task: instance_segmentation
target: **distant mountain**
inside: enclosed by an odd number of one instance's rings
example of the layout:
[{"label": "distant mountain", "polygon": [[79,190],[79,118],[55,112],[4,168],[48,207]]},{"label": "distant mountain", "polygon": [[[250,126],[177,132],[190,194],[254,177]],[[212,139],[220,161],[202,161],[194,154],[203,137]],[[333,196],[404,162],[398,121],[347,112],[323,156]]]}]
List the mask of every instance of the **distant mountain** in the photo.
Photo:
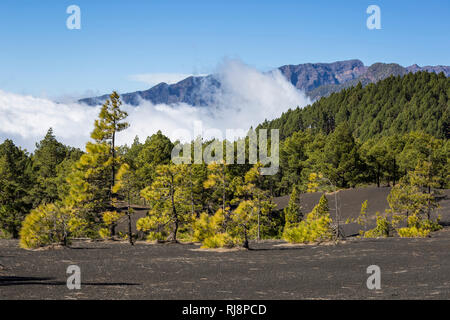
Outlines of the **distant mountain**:
[{"label": "distant mountain", "polygon": [[[450,76],[450,66],[430,66],[420,67],[416,64],[405,68],[397,64],[376,63],[368,67],[359,60],[348,60],[329,63],[310,63],[295,65],[286,65],[277,69],[297,88],[304,91],[313,101],[328,96],[332,93],[356,85],[361,82],[363,86],[380,81],[392,75],[399,76],[420,71],[425,71],[438,73],[443,72],[446,76]],[[161,83],[147,90],[121,94],[124,103],[136,106],[142,100],[146,100],[156,104],[168,104],[185,103],[195,106],[208,106],[212,101],[212,93],[221,87],[220,81],[213,75],[195,77],[191,76],[175,84]],[[101,104],[107,99],[108,95],[82,99],[79,102],[92,106]]]},{"label": "distant mountain", "polygon": [[[220,88],[220,84],[213,76],[209,75],[210,76],[196,77],[189,77],[175,84],[161,83],[145,91],[138,91],[130,93],[121,94],[121,98],[124,103],[137,106],[141,100],[146,100],[151,102],[154,104],[173,104],[183,102],[195,106],[207,106],[211,101],[207,98],[211,96],[205,93]],[[92,106],[102,104],[109,96],[108,94],[102,96],[82,99],[78,101]]]}]

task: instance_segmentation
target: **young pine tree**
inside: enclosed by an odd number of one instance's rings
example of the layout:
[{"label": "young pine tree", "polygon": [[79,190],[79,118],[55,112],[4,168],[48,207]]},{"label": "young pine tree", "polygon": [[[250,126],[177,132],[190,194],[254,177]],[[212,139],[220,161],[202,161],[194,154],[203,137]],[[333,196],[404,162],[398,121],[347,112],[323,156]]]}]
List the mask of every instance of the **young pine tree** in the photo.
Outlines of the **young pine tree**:
[{"label": "young pine tree", "polygon": [[204,184],[205,189],[212,189],[213,193],[211,197],[213,201],[216,200],[220,203],[222,211],[226,213],[230,199],[226,196],[230,193],[230,189],[231,177],[227,165],[222,160],[222,163],[218,163],[214,162],[208,165],[207,169],[208,171],[208,177]]},{"label": "young pine tree", "polygon": [[112,158],[111,167],[111,180],[110,184],[112,189],[115,183],[115,178],[117,165],[116,148],[115,144],[116,134],[117,133],[122,131],[129,127],[128,123],[122,121],[129,115],[124,111],[119,108],[122,104],[119,94],[115,91],[114,91],[103,105],[98,118],[95,122],[93,131],[91,134],[91,138],[95,140],[96,143],[107,143],[110,148],[110,153]]},{"label": "young pine tree", "polygon": [[161,165],[156,168],[156,176],[151,186],[142,190],[141,195],[148,201],[151,208],[147,217],[139,219],[137,223],[138,230],[144,231],[152,233],[149,238],[161,240],[166,237],[168,241],[177,242],[177,235],[180,228],[190,222],[192,217],[190,213],[191,210],[189,193],[185,189],[186,184],[184,180],[186,177],[186,165],[176,165],[171,164],[167,165]]},{"label": "young pine tree", "polygon": [[294,226],[301,221],[303,217],[299,203],[299,198],[298,191],[296,186],[294,186],[291,193],[290,198],[288,205],[284,210],[285,220],[285,228],[289,228],[292,226]]},{"label": "young pine tree", "polygon": [[[94,236],[98,234],[98,230],[102,221],[101,216],[103,212],[108,212],[114,209],[112,189],[115,183],[116,168],[119,164],[119,160],[116,154],[115,139],[117,133],[127,128],[129,123],[122,122],[128,114],[120,109],[121,102],[118,94],[113,92],[103,106],[99,115],[99,119],[95,121],[94,129],[91,136],[95,141],[86,143],[86,152],[75,164],[71,173],[67,179],[70,185],[69,194],[64,201],[67,205],[76,208],[80,218],[86,221],[89,226],[89,235]],[[113,227],[111,230],[111,236],[115,236]]]},{"label": "young pine tree", "polygon": [[253,206],[257,216],[257,240],[259,241],[261,238],[261,225],[263,218],[267,223],[267,216],[275,206],[273,202],[269,191],[263,189],[263,177],[260,171],[263,166],[261,163],[256,163],[245,175],[245,183],[242,190],[250,199],[252,199],[251,203]]}]

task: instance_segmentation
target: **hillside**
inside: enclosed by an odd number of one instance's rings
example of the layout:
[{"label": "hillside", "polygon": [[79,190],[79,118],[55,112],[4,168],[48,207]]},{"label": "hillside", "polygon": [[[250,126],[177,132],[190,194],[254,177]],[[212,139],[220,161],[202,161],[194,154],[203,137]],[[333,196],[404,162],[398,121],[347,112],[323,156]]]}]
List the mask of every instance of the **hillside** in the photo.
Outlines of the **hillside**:
[{"label": "hillside", "polygon": [[[405,68],[397,64],[376,63],[367,68],[360,60],[339,61],[331,63],[310,63],[295,65],[285,65],[278,68],[282,75],[296,88],[303,91],[313,100],[327,96],[334,92],[356,85],[360,82],[365,85],[379,81],[393,75],[402,75],[424,71],[439,73],[443,72],[446,76],[450,76],[450,66],[432,66],[420,67],[416,65]],[[211,101],[211,92],[221,88],[220,79],[215,75],[207,75],[209,76],[189,77],[175,84],[161,83],[147,90],[122,94],[122,100],[127,104],[137,106],[141,99],[157,104],[169,104],[184,103],[195,106],[208,106]],[[108,95],[82,99],[78,101],[88,105],[102,104],[107,99]]]},{"label": "hillside", "polygon": [[[341,123],[346,122],[355,136],[363,141],[378,135],[399,134],[420,130],[439,138],[450,138],[450,105],[449,101],[450,89],[450,79],[442,73],[438,75],[434,73],[419,72],[414,74],[410,73],[403,76],[391,76],[374,84],[369,84],[364,87],[360,84],[324,98],[302,109],[298,108],[284,113],[280,118],[263,123],[259,128],[280,129],[280,135],[282,139],[291,136],[294,132],[308,128],[328,134]],[[374,70],[371,74],[374,78],[381,77],[385,75],[381,70]]]}]

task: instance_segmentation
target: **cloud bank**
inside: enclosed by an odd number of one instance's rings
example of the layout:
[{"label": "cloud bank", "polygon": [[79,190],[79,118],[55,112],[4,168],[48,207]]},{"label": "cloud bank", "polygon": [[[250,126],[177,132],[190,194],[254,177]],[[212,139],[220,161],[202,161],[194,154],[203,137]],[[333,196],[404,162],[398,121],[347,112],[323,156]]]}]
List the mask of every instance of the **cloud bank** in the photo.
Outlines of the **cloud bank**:
[{"label": "cloud bank", "polygon": [[[118,135],[118,144],[131,144],[135,136],[139,136],[142,141],[148,136],[159,130],[173,139],[181,129],[190,132],[194,135],[194,127],[200,123],[204,131],[213,128],[221,130],[225,136],[225,129],[241,129],[246,131],[252,126],[254,127],[266,119],[272,119],[279,116],[289,108],[305,106],[310,103],[309,99],[289,82],[284,77],[278,70],[267,73],[263,73],[236,60],[226,60],[218,66],[215,76],[221,83],[221,88],[213,90],[205,88],[204,95],[210,95],[211,106],[205,107],[195,107],[182,103],[174,105],[154,105],[147,101],[143,101],[137,106],[123,105],[129,116],[127,120],[131,127]],[[76,103],[56,103],[50,100],[0,91],[0,141],[8,138],[30,151],[34,151],[35,143],[42,139],[49,127],[52,127],[57,138],[64,143],[84,149],[84,145],[88,140],[100,107],[92,107]]]}]

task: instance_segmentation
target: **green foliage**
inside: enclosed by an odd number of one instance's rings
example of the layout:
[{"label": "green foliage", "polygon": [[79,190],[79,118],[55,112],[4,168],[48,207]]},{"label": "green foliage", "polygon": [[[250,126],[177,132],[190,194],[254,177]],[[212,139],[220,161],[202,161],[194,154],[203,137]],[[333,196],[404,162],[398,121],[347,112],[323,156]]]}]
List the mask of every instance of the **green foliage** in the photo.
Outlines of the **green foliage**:
[{"label": "green foliage", "polygon": [[196,241],[204,243],[205,240],[212,237],[218,233],[224,231],[225,221],[226,217],[222,209],[219,209],[214,216],[210,216],[206,213],[202,213],[198,219],[195,219],[192,225],[193,233],[193,238],[192,236],[193,241]]},{"label": "green foliage", "polygon": [[104,239],[112,236],[111,231],[117,224],[120,219],[124,216],[124,212],[112,211],[107,211],[102,214],[102,217],[104,224],[110,228],[100,228],[99,233],[100,237]]},{"label": "green foliage", "polygon": [[366,238],[374,238],[385,237],[389,237],[391,228],[392,228],[391,224],[389,221],[387,216],[382,216],[378,211],[376,214],[376,227],[373,229],[369,230],[362,235]]},{"label": "green foliage", "polygon": [[349,128],[347,123],[343,123],[336,128],[334,132],[329,135],[325,144],[323,152],[323,157],[319,164],[320,171],[333,182],[333,184],[339,187],[347,187],[351,183],[354,187],[359,180],[358,175],[362,167],[358,152],[358,146]]},{"label": "green foliage", "polygon": [[287,241],[293,243],[307,243],[328,241],[333,239],[332,220],[329,213],[327,198],[323,195],[319,202],[307,216],[307,218],[291,228],[285,228],[283,235],[283,238]]},{"label": "green foliage", "polygon": [[328,215],[318,218],[311,220],[303,221],[298,224],[298,226],[286,229],[283,234],[285,240],[291,243],[308,243],[328,241],[333,239],[333,232],[331,226],[331,218],[328,213]]},{"label": "green foliage", "polygon": [[148,215],[147,217],[141,218],[137,220],[136,225],[137,230],[148,234],[146,240],[151,241],[155,240],[162,241],[167,238],[169,230],[163,225],[159,222],[158,216],[152,215]]},{"label": "green foliage", "polygon": [[368,201],[366,200],[362,203],[360,213],[356,221],[364,230],[359,232],[361,233],[359,234],[364,234],[365,231],[366,233],[367,223],[368,225],[367,213]]},{"label": "green foliage", "polygon": [[42,205],[32,210],[23,222],[23,225],[20,231],[20,246],[27,249],[36,248],[52,244],[61,244],[66,245],[68,242],[68,236],[73,226],[70,222],[72,215],[72,209],[53,204],[48,204],[46,205]]},{"label": "green foliage", "polygon": [[329,207],[328,200],[325,195],[326,194],[323,194],[320,199],[318,204],[314,207],[310,214],[308,215],[310,219],[313,219],[321,217],[326,215],[329,214]]},{"label": "green foliage", "polygon": [[298,223],[302,220],[303,216],[301,212],[301,208],[299,204],[299,197],[298,192],[296,187],[293,187],[293,188],[288,205],[284,210],[285,220],[285,228],[289,228],[289,227]]},{"label": "green foliage", "polygon": [[284,186],[299,185],[301,182],[303,170],[307,168],[307,161],[309,157],[307,146],[313,142],[313,136],[307,132],[300,131],[298,132],[294,132],[292,136],[288,137],[283,143],[280,149],[280,165],[285,169],[283,172],[281,184],[286,190],[288,188]]},{"label": "green foliage", "polygon": [[307,192],[310,193],[318,192],[321,182],[322,178],[323,180],[323,175],[320,173],[311,172],[308,177]]},{"label": "green foliage", "polygon": [[214,235],[205,239],[203,243],[202,248],[221,248],[225,247],[226,248],[230,248],[234,246],[235,244],[235,239],[228,234],[226,233],[217,233],[219,234],[214,234]]},{"label": "green foliage", "polygon": [[415,238],[419,237],[421,238],[428,237],[430,233],[430,231],[431,230],[418,228],[414,226],[415,227],[411,227],[399,228],[397,231],[399,236],[402,237],[411,238]]},{"label": "green foliage", "polygon": [[428,237],[430,233],[441,229],[442,228],[437,221],[433,221],[422,217],[416,214],[412,214],[414,215],[409,216],[407,220],[407,227],[397,229],[397,232],[400,237],[412,237],[410,238],[419,237]]},{"label": "green foliage", "polygon": [[3,144],[0,144],[0,229],[5,234],[14,238],[18,237],[21,224],[26,214],[28,213],[32,206],[29,189],[32,182],[31,161],[25,151],[15,146],[11,140],[5,140]]},{"label": "green foliage", "polygon": [[86,143],[86,153],[81,156],[73,165],[71,172],[66,179],[70,187],[66,192],[66,196],[63,201],[67,205],[74,208],[76,212],[77,218],[85,222],[81,223],[88,226],[84,229],[86,232],[85,236],[96,237],[101,226],[102,213],[108,211],[113,207],[113,198],[112,189],[115,184],[116,169],[120,162],[120,157],[116,156],[115,138],[117,133],[127,128],[129,124],[123,121],[128,114],[120,109],[121,103],[119,95],[114,91],[102,107],[98,118],[95,122],[93,131],[90,137],[95,141]]},{"label": "green foliage", "polygon": [[422,131],[439,139],[449,138],[448,125],[450,121],[448,109],[448,91],[450,79],[443,74],[419,72],[414,74],[410,73],[402,77],[391,76],[374,84],[370,84],[363,88],[359,85],[342,91],[321,99],[309,106],[288,111],[279,118],[274,120],[265,122],[257,128],[280,129],[280,136],[282,140],[293,135],[294,132],[308,128],[328,134],[341,124],[346,122],[350,131],[363,142],[377,135],[385,136],[397,134],[403,134],[413,131]]},{"label": "green foliage", "polygon": [[233,211],[231,215],[231,219],[230,234],[238,241],[242,243],[245,248],[248,248],[249,233],[251,229],[258,221],[258,215],[255,209],[255,203],[251,200],[245,200],[240,202],[237,208]]},{"label": "green foliage", "polygon": [[403,214],[407,217],[410,215],[414,215],[418,216],[425,215],[430,219],[431,213],[438,205],[436,201],[436,196],[431,191],[433,186],[435,186],[432,173],[430,172],[431,164],[427,162],[422,162],[419,160],[415,170],[408,173],[400,182],[400,184],[392,188],[390,193],[388,196],[388,201],[390,208],[390,212],[397,214]]},{"label": "green foliage", "polygon": [[[212,193],[210,197],[210,201],[214,203],[220,203],[222,210],[225,211],[225,208],[229,206],[231,201],[231,192],[232,194],[231,184],[232,178],[229,170],[229,166],[222,161],[220,164],[215,162],[208,164],[207,169],[208,174],[207,178],[203,183],[204,188],[208,190],[212,190]],[[215,205],[215,209],[217,210],[219,206]]]},{"label": "green foliage", "polygon": [[60,181],[58,179],[58,166],[69,156],[70,149],[56,140],[51,127],[42,141],[36,145],[36,149],[33,156],[32,169],[36,180],[33,187],[30,192],[35,207],[42,203],[52,203],[61,199],[59,198],[58,185]]},{"label": "green foliage", "polygon": [[99,236],[103,239],[108,239],[112,236],[111,235],[110,229],[106,228],[100,228],[98,232],[99,232]]},{"label": "green foliage", "polygon": [[116,133],[124,130],[128,128],[129,124],[125,122],[121,122],[129,115],[124,111],[119,108],[122,104],[120,97],[118,93],[114,91],[106,101],[103,105],[99,114],[99,118],[95,120],[93,132],[91,134],[91,138],[95,140],[98,143],[102,143],[107,141],[111,141],[111,147],[113,147],[113,141]]},{"label": "green foliage", "polygon": [[170,139],[159,131],[146,139],[145,143],[139,146],[135,140],[130,150],[134,156],[134,159],[127,155],[127,163],[135,170],[136,180],[140,190],[141,190],[152,183],[156,173],[156,167],[160,165],[166,165],[170,163],[171,156],[171,152],[174,146]]},{"label": "green foliage", "polygon": [[189,194],[185,187],[185,182],[187,165],[161,165],[156,168],[156,176],[151,186],[147,187],[141,191],[141,195],[148,201],[151,209],[145,219],[139,223],[141,230],[147,232],[156,232],[162,235],[168,233],[169,235],[168,240],[177,241],[177,236],[178,228],[185,224],[190,223],[192,217],[190,213],[190,209]]},{"label": "green foliage", "polygon": [[78,216],[89,224],[88,232],[87,236],[92,236],[98,233],[98,225],[101,221],[101,213],[107,211],[111,206],[111,183],[110,176],[112,161],[110,154],[110,149],[108,145],[104,143],[100,144],[95,144],[88,142],[86,146],[86,152],[74,165],[70,174],[67,179],[67,181],[70,187],[68,196],[64,200],[65,204],[76,208]]}]

